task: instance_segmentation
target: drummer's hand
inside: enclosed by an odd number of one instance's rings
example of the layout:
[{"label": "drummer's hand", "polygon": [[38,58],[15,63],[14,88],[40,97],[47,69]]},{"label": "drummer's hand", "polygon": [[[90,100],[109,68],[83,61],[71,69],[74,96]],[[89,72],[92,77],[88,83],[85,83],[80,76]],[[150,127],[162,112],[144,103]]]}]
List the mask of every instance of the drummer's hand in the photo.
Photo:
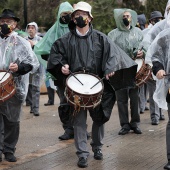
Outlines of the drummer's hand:
[{"label": "drummer's hand", "polygon": [[70,74],[69,67],[69,65],[68,64],[64,64],[66,65],[62,66],[61,70],[63,74],[67,75]]},{"label": "drummer's hand", "polygon": [[13,72],[17,72],[18,70],[18,65],[15,63],[10,63],[9,69]]},{"label": "drummer's hand", "polygon": [[164,70],[159,70],[156,75],[157,78],[160,79],[164,78],[164,74],[165,76],[166,74]]},{"label": "drummer's hand", "polygon": [[137,58],[142,58],[143,56],[143,51],[141,50],[140,49],[137,53],[136,59]]},{"label": "drummer's hand", "polygon": [[115,73],[116,72],[112,72],[108,74],[106,74],[106,78],[108,81],[110,76],[111,78]]}]

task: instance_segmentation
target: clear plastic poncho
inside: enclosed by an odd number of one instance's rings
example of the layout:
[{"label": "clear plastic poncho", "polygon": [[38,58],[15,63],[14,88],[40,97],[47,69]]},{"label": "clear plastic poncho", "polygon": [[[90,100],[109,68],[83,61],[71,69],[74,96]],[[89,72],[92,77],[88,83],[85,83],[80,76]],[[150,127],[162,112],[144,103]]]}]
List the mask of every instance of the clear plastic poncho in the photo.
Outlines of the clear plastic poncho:
[{"label": "clear plastic poncho", "polygon": [[155,24],[148,32],[145,36],[141,44],[142,47],[143,45],[144,50],[148,52],[147,53],[145,58],[145,62],[149,64],[151,64],[151,56],[147,50],[148,50],[149,47],[158,34],[165,29],[170,28],[170,12],[168,13],[167,14],[167,10],[170,6],[170,1],[168,1],[165,11],[164,17],[165,15],[165,17],[166,18],[161,21]]},{"label": "clear plastic poncho", "polygon": [[[15,32],[12,32],[8,38],[4,39],[0,38],[0,70],[3,70],[8,71],[10,63],[14,62],[18,57],[19,61],[16,63],[21,63],[29,64],[33,66],[33,68],[31,72],[32,73],[36,72],[39,66],[39,63],[37,58],[33,52],[31,47],[28,41],[21,37]],[[29,79],[28,75],[30,74],[27,74],[23,75],[14,77],[14,79],[16,86],[16,97],[22,102],[24,102],[27,92],[28,88]]]},{"label": "clear plastic poncho", "polygon": [[[37,54],[42,55],[46,55],[50,54],[50,51],[53,43],[59,38],[63,35],[69,32],[68,24],[61,24],[59,21],[60,17],[63,12],[72,12],[73,10],[73,8],[70,3],[66,2],[64,2],[59,6],[59,10],[57,15],[57,19],[55,23],[48,31],[42,39],[42,40],[37,43],[34,48],[34,52]],[[41,63],[45,66],[46,69],[47,65],[47,62],[40,57],[41,58],[38,58]]]},{"label": "clear plastic poncho", "polygon": [[[117,29],[112,30],[108,35],[110,39],[114,42],[122,49],[126,52],[126,54],[132,58],[134,58],[134,54],[140,49],[139,43],[140,44],[143,38],[142,32],[139,28],[135,27],[137,22],[137,13],[134,11],[130,9],[114,9],[114,16],[116,23]],[[131,29],[126,28],[126,27],[123,22],[123,16],[124,12],[130,12],[132,17],[131,25]]]},{"label": "clear plastic poncho", "polygon": [[[42,85],[44,83],[45,75],[45,70],[44,66],[40,63],[40,65],[36,72],[33,74],[30,73],[30,79],[29,84],[31,84],[38,87]],[[42,38],[43,37],[41,37],[36,34],[33,39],[31,39],[35,44],[39,42]],[[28,36],[24,38],[28,40],[28,37]],[[38,59],[40,56],[38,58],[38,55],[36,55]],[[38,32],[38,27],[37,30]],[[27,28],[26,29],[27,31]]]},{"label": "clear plastic poncho", "polygon": [[[163,66],[166,73],[166,74],[170,73],[170,28],[164,30],[160,33],[157,36],[149,48],[149,51],[151,55],[151,60],[152,62],[156,61],[160,62]],[[170,86],[170,76],[165,76],[163,79],[159,80],[157,80],[156,85],[156,89],[153,98],[160,108],[167,110],[166,95]]]}]

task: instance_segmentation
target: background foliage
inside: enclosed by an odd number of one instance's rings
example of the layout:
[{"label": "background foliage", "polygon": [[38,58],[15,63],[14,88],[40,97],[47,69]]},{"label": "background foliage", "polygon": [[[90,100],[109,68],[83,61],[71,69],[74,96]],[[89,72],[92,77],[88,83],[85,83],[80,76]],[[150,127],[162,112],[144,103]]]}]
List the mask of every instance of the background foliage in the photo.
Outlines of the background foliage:
[{"label": "background foliage", "polygon": [[[147,2],[145,6],[143,6],[139,0],[83,0],[91,4],[93,8],[92,10],[92,14],[94,18],[93,23],[94,28],[99,30],[107,34],[110,31],[115,28],[115,22],[113,16],[113,9],[116,8],[129,8],[134,10],[139,14],[145,13],[147,19],[151,18],[150,17],[150,13],[153,11],[158,10],[162,12],[163,15],[165,10],[167,0],[147,0]],[[52,26],[56,19],[57,12],[59,4],[65,1],[61,0],[27,0],[27,21],[30,22],[34,21],[38,23],[39,27],[44,28],[47,30]],[[8,8],[12,9],[19,18],[21,19],[20,26],[23,29],[25,29],[24,20],[24,0],[0,0],[0,11],[1,13],[3,9]],[[73,5],[74,4],[80,1],[81,0],[68,0],[69,3]]]}]

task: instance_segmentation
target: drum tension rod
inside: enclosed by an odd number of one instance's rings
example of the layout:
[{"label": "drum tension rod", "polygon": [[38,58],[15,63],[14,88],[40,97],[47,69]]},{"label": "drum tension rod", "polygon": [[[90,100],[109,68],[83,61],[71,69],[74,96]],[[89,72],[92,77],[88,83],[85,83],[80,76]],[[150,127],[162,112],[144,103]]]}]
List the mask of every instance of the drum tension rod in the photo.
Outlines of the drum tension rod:
[{"label": "drum tension rod", "polygon": [[[69,70],[70,74],[83,85],[85,85],[74,75],[75,74],[70,71],[72,70]],[[62,62],[57,59],[58,63],[59,62],[64,68],[65,66]]]}]

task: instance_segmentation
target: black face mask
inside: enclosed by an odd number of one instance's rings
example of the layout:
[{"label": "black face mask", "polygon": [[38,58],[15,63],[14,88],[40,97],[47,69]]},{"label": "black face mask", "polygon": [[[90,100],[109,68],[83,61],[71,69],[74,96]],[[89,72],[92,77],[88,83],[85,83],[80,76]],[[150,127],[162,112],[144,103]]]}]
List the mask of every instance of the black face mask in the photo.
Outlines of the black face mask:
[{"label": "black face mask", "polygon": [[123,18],[123,22],[126,27],[129,25],[129,20],[127,18]]},{"label": "black face mask", "polygon": [[72,15],[68,14],[65,16],[60,17],[60,23],[63,24],[68,24],[71,20],[71,16]]},{"label": "black face mask", "polygon": [[9,25],[5,24],[1,25],[0,24],[1,29],[1,33],[4,35],[6,35],[12,32],[12,30],[11,30]]},{"label": "black face mask", "polygon": [[163,19],[157,18],[155,19],[153,19],[153,25],[154,25],[158,22],[162,20]]},{"label": "black face mask", "polygon": [[80,16],[75,18],[76,22],[76,25],[81,28],[85,27],[87,24],[86,22],[88,21],[84,20],[82,16]]}]

